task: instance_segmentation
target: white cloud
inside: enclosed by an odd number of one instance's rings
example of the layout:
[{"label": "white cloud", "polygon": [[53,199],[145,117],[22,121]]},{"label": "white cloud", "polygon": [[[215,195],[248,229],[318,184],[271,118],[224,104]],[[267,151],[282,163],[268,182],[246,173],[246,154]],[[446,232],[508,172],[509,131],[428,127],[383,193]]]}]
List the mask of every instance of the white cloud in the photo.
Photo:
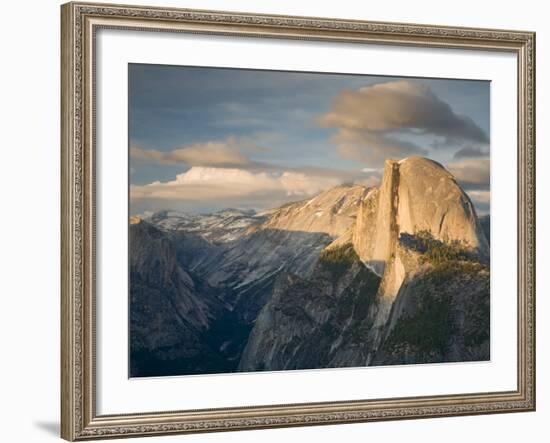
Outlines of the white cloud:
[{"label": "white cloud", "polygon": [[357,178],[354,180],[354,184],[361,185],[367,187],[367,188],[372,187],[377,187],[380,185],[383,173],[383,168],[364,167],[360,171],[366,174],[365,175]]},{"label": "white cloud", "polygon": [[297,172],[291,172],[285,171],[277,180],[281,184],[287,195],[306,196],[310,196],[318,193],[328,188],[336,186],[341,182],[336,178],[325,176],[309,176],[303,173]]},{"label": "white cloud", "polygon": [[157,181],[143,186],[132,185],[130,189],[130,196],[133,201],[146,200],[163,200],[211,203],[229,206],[234,204],[252,206],[267,207],[295,197],[306,197],[314,195],[325,189],[335,186],[342,182],[336,178],[325,176],[314,176],[299,172],[286,171],[282,173],[254,172],[236,168],[218,168],[196,166],[179,175],[174,180],[166,182]]},{"label": "white cloud", "polygon": [[368,188],[373,187],[377,187],[380,185],[381,181],[381,176],[372,175],[363,179],[359,179],[354,182],[354,184],[361,185]]},{"label": "white cloud", "polygon": [[380,173],[384,170],[381,168],[376,168],[364,167],[366,168],[362,168],[361,171],[367,173],[372,173],[377,172],[375,173]]}]

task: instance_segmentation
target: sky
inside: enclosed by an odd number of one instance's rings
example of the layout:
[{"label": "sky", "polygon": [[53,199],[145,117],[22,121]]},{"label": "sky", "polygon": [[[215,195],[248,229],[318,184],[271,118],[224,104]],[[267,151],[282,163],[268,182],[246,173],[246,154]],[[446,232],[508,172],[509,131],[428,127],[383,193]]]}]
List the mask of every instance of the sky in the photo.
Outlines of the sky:
[{"label": "sky", "polygon": [[326,189],[344,183],[355,183],[373,187],[379,184],[385,159],[424,156],[440,162],[455,176],[472,200],[479,214],[489,213],[490,83],[486,81],[377,76],[135,64],[129,64],[129,118],[130,214],[167,209],[198,213],[213,212],[227,207],[260,210],[276,207],[287,202],[309,198]]}]

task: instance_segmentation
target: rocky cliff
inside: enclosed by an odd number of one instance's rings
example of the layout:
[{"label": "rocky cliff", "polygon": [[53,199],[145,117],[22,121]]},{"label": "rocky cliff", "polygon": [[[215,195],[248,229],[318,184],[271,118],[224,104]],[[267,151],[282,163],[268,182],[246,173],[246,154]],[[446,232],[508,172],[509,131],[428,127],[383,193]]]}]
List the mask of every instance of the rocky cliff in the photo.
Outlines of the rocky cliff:
[{"label": "rocky cliff", "polygon": [[129,231],[130,239],[130,375],[135,377],[155,375],[172,375],[184,373],[207,373],[232,370],[235,365],[228,358],[234,350],[230,348],[231,338],[220,353],[221,340],[217,331],[226,324],[238,335],[239,323],[232,320],[232,315],[220,297],[221,293],[188,271],[178,257],[182,247],[175,238],[139,218],[132,218]]},{"label": "rocky cliff", "polygon": [[[240,369],[245,370],[321,367],[337,367],[362,365],[478,360],[489,359],[489,270],[488,266],[489,246],[470,200],[451,175],[440,164],[424,158],[411,158],[400,161],[387,161],[381,187],[364,194],[354,226],[346,231],[324,250],[312,274],[305,280],[288,274],[278,281],[273,295],[259,315],[240,362]],[[336,256],[340,262],[332,265],[345,270],[335,274],[328,273],[323,257]],[[378,278],[375,290],[370,284],[367,292],[356,289],[359,281],[373,281],[371,274]],[[314,353],[302,343],[318,343]],[[343,305],[349,316],[342,316]]]},{"label": "rocky cliff", "polygon": [[441,165],[433,160],[417,157],[410,157],[400,161],[386,160],[382,183],[379,189],[369,194],[361,205],[352,239],[361,260],[382,276],[374,324],[370,334],[374,349],[378,347],[395,300],[405,282],[412,279],[423,270],[418,251],[412,251],[401,239],[428,235],[434,241],[452,245],[466,250],[479,261],[485,263],[489,256],[489,246],[471,200],[458,184],[452,175]]},{"label": "rocky cliff", "polygon": [[361,259],[382,275],[385,267],[394,255],[399,237],[403,233],[413,235],[419,232],[429,232],[435,239],[445,242],[459,241],[485,258],[489,255],[488,244],[472,203],[468,196],[460,187],[454,178],[443,166],[432,160],[418,157],[412,157],[400,161],[386,160],[383,178],[380,188],[368,194],[360,206],[353,236],[353,244]]},{"label": "rocky cliff", "polygon": [[368,189],[359,185],[352,186],[337,186],[319,194],[313,198],[302,202],[288,204],[270,213],[268,219],[257,229],[270,229],[297,232],[324,233],[335,239],[343,235],[355,222],[358,209],[363,199],[368,194]]},{"label": "rocky cliff", "polygon": [[259,311],[271,295],[276,278],[283,271],[288,271],[301,276],[306,276],[311,272],[322,249],[354,224],[357,210],[367,190],[361,186],[338,186],[322,193],[309,200],[292,203],[260,215],[266,219],[263,223],[250,226],[246,232],[234,241],[228,242],[209,252],[208,257],[193,265],[192,270],[215,287],[230,288],[231,297],[227,301],[238,314],[247,322],[253,322]]},{"label": "rocky cliff", "polygon": [[[363,265],[350,243],[340,247],[326,250],[322,253],[310,278],[302,278],[289,273],[283,273],[278,279],[272,296],[258,317],[240,361],[239,371],[298,369],[351,366],[363,366],[365,362],[364,356],[357,352],[351,352],[344,357],[340,354],[342,347],[358,343],[363,344],[372,323],[369,313],[374,302],[380,281],[380,277]],[[343,358],[346,364],[340,364]]]}]

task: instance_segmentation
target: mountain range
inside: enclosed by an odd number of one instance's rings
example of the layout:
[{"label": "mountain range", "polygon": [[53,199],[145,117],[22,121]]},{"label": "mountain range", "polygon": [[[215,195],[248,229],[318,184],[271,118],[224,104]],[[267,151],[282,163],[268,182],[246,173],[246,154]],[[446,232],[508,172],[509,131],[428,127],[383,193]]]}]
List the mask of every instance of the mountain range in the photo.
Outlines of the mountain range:
[{"label": "mountain range", "polygon": [[490,310],[489,216],[478,218],[472,202],[445,167],[427,158],[411,157],[400,161],[386,160],[381,186],[342,185],[327,190],[312,198],[259,213],[229,208],[212,214],[191,214],[162,210],[147,217],[130,217],[130,377],[232,372],[489,360]]}]

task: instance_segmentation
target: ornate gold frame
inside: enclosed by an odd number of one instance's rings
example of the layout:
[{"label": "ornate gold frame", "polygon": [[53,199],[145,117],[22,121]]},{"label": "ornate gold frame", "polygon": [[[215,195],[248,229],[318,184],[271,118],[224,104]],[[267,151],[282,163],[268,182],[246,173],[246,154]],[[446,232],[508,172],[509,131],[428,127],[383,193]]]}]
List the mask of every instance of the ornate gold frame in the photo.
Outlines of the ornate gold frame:
[{"label": "ornate gold frame", "polygon": [[[114,437],[137,436],[326,424],[522,411],[533,411],[535,407],[535,33],[527,32],[310,18],[101,4],[69,3],[62,6],[61,72],[62,78],[62,201],[61,400],[61,436],[70,441]],[[141,414],[98,416],[95,409],[95,256],[94,81],[94,34],[100,28],[196,33],[345,42],[370,43],[511,52],[517,55],[518,65],[518,369],[517,391],[390,399],[168,412],[164,411]]]}]

